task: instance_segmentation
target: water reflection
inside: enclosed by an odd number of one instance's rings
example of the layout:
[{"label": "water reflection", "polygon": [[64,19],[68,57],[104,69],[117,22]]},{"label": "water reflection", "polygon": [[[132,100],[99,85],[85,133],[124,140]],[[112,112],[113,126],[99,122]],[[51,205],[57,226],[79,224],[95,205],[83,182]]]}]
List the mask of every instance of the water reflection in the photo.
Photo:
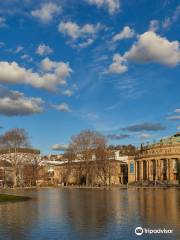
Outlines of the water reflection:
[{"label": "water reflection", "polygon": [[[32,196],[33,200],[28,202],[10,203],[0,204],[0,239],[16,239],[21,240],[28,239],[86,239],[84,238],[93,239],[136,239],[134,232],[134,228],[138,226],[153,228],[165,227],[174,229],[177,234],[166,236],[166,239],[180,239],[180,232],[177,231],[180,229],[180,190],[174,189],[113,189],[109,190],[95,189],[41,189],[37,190],[19,190],[13,193]],[[165,239],[163,235],[159,235],[157,239]],[[146,235],[140,239],[148,239]]]}]

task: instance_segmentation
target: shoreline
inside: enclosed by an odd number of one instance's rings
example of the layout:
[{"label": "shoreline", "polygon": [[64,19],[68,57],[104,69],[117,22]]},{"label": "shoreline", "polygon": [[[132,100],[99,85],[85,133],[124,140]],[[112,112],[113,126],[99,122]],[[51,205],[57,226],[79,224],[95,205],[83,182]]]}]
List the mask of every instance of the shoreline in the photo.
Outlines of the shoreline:
[{"label": "shoreline", "polygon": [[32,198],[27,196],[23,196],[8,194],[3,194],[5,193],[1,194],[0,192],[0,203],[13,202],[27,201],[32,199]]},{"label": "shoreline", "polygon": [[[48,188],[53,189],[53,188],[66,189],[110,189],[108,190],[115,189],[174,189],[180,189],[180,185],[178,186],[172,186],[174,185],[166,186],[159,185],[153,186],[136,186],[130,185],[126,184],[128,185],[118,186],[99,186],[101,187],[95,186],[80,186],[76,185],[72,186],[40,186],[24,187],[6,188],[0,188],[0,192],[4,190],[15,190],[32,189],[44,189]],[[1,192],[0,194],[1,196]]]}]

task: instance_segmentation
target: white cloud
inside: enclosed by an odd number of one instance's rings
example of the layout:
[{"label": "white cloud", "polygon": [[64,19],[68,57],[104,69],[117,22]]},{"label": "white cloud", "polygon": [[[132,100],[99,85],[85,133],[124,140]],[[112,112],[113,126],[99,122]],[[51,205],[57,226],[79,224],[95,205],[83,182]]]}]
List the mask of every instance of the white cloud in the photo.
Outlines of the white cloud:
[{"label": "white cloud", "polygon": [[59,85],[66,84],[66,80],[68,76],[69,77],[72,70],[69,66],[69,63],[51,61],[48,57],[41,62],[42,67],[43,66],[44,66],[43,62],[48,62],[51,66],[51,68],[47,69],[45,69],[45,67],[38,72],[34,72],[30,69],[25,69],[27,68],[22,67],[16,62],[6,62],[1,61],[0,64],[0,82],[3,83],[10,83],[17,84],[15,83],[24,84],[28,84],[34,87],[39,88],[43,88],[49,90],[56,90],[56,89]]},{"label": "white cloud", "polygon": [[180,62],[180,43],[177,41],[170,41],[164,37],[159,36],[159,35],[152,31],[148,31],[144,33],[140,35],[139,34],[137,41],[132,45],[130,49],[121,56],[120,54],[115,54],[113,58],[113,62],[109,67],[108,72],[111,73],[122,73],[128,71],[127,64],[128,61],[132,61],[143,64],[144,63],[152,63],[150,62],[158,63],[172,67],[173,67],[177,66]]},{"label": "white cloud", "polygon": [[[69,37],[72,42],[76,44],[77,47],[83,48],[88,46],[92,44],[93,43],[97,33],[102,27],[99,23],[95,25],[91,24],[86,24],[81,26],[76,23],[72,22],[60,22],[60,23],[58,27],[59,32],[63,33],[65,36]],[[82,42],[78,43],[77,44],[77,40],[79,40]]]},{"label": "white cloud", "polygon": [[45,56],[53,53],[53,51],[49,46],[44,44],[40,44],[37,48],[36,53],[40,55],[41,56]]},{"label": "white cloud", "polygon": [[92,43],[93,45],[94,39],[90,38],[88,39],[86,39],[88,40],[84,42],[79,44],[78,46],[81,48],[85,48],[91,45]]},{"label": "white cloud", "polygon": [[149,31],[139,35],[138,40],[136,43],[134,43],[130,50],[125,53],[123,57],[128,60],[130,60],[141,63],[155,62],[171,66],[176,66],[180,61],[180,53],[179,42],[177,41],[170,41],[163,37],[161,37],[154,32],[153,31]]},{"label": "white cloud", "polygon": [[18,46],[17,47],[15,51],[15,53],[17,53],[21,52],[24,48],[24,47],[20,45]]},{"label": "white cloud", "polygon": [[135,34],[134,30],[129,27],[130,26],[125,26],[122,31],[114,36],[112,40],[115,41],[113,42],[119,41],[123,39],[132,38]]},{"label": "white cloud", "polygon": [[166,29],[168,29],[171,25],[172,23],[170,18],[169,17],[165,19],[162,23],[162,27]]},{"label": "white cloud", "polygon": [[41,22],[46,24],[47,23],[51,22],[54,16],[60,13],[61,11],[61,7],[54,3],[44,3],[41,7],[40,9],[35,10],[34,9],[31,13],[32,16],[38,18]]},{"label": "white cloud", "polygon": [[113,73],[118,74],[126,72],[128,68],[127,69],[126,60],[119,54],[114,54],[113,58],[113,62],[110,66],[109,64],[108,72],[111,73]]},{"label": "white cloud", "polygon": [[29,62],[32,62],[33,61],[32,57],[27,54],[23,54],[21,57],[21,59],[25,60]]},{"label": "white cloud", "polygon": [[52,146],[52,150],[59,151],[64,151],[69,148],[67,147],[70,145],[66,144],[55,144]]},{"label": "white cloud", "polygon": [[111,15],[118,11],[120,8],[120,1],[118,0],[88,0],[88,3],[92,5],[96,5],[99,8],[104,7],[102,8],[106,8]]},{"label": "white cloud", "polygon": [[62,104],[58,104],[52,105],[53,108],[60,111],[65,112],[71,112],[69,105],[65,103],[60,103]]},{"label": "white cloud", "polygon": [[153,135],[151,134],[145,133],[143,133],[139,135],[139,138],[142,139],[148,139],[153,137]]},{"label": "white cloud", "polygon": [[177,113],[180,113],[180,109],[178,108],[179,109],[175,109],[176,114]]},{"label": "white cloud", "polygon": [[74,93],[70,90],[68,89],[62,92],[62,94],[66,96],[71,97],[73,94]]},{"label": "white cloud", "polygon": [[0,90],[0,114],[8,116],[21,116],[30,115],[42,112],[43,111],[43,107],[44,101],[40,98],[28,97],[24,96],[24,94],[18,91],[11,91],[5,88],[1,87]]},{"label": "white cloud", "polygon": [[180,115],[173,115],[175,116],[170,116],[166,118],[169,120],[180,120]]},{"label": "white cloud", "polygon": [[180,5],[178,6],[177,6],[175,10],[172,15],[172,16],[166,18],[162,23],[162,27],[166,29],[167,29],[173,24],[177,21],[180,15]]},{"label": "white cloud", "polygon": [[158,30],[159,26],[159,21],[154,19],[150,21],[149,27],[149,31],[153,31],[156,32]]}]

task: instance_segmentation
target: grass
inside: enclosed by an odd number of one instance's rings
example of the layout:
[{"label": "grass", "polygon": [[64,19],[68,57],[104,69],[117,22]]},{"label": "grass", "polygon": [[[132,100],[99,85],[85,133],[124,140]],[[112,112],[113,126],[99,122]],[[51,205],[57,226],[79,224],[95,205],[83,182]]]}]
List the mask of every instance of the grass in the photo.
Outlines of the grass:
[{"label": "grass", "polygon": [[25,196],[20,196],[12,195],[4,194],[0,194],[0,203],[3,202],[10,202],[25,201],[29,200],[32,198]]}]

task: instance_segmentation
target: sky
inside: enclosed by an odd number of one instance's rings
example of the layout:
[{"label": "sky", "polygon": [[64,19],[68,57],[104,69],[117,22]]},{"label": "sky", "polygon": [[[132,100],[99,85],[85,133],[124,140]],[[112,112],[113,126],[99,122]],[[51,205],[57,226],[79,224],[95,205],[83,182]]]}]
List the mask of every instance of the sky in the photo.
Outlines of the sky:
[{"label": "sky", "polygon": [[7,0],[0,2],[0,118],[1,134],[12,128],[23,128],[27,130],[33,147],[40,149],[43,154],[56,153],[66,148],[72,136],[77,134],[81,131],[87,129],[98,131],[108,138],[108,144],[133,144],[137,146],[141,143],[152,142],[161,138],[171,135],[180,130],[180,41],[180,2],[173,0],[85,0]]}]

